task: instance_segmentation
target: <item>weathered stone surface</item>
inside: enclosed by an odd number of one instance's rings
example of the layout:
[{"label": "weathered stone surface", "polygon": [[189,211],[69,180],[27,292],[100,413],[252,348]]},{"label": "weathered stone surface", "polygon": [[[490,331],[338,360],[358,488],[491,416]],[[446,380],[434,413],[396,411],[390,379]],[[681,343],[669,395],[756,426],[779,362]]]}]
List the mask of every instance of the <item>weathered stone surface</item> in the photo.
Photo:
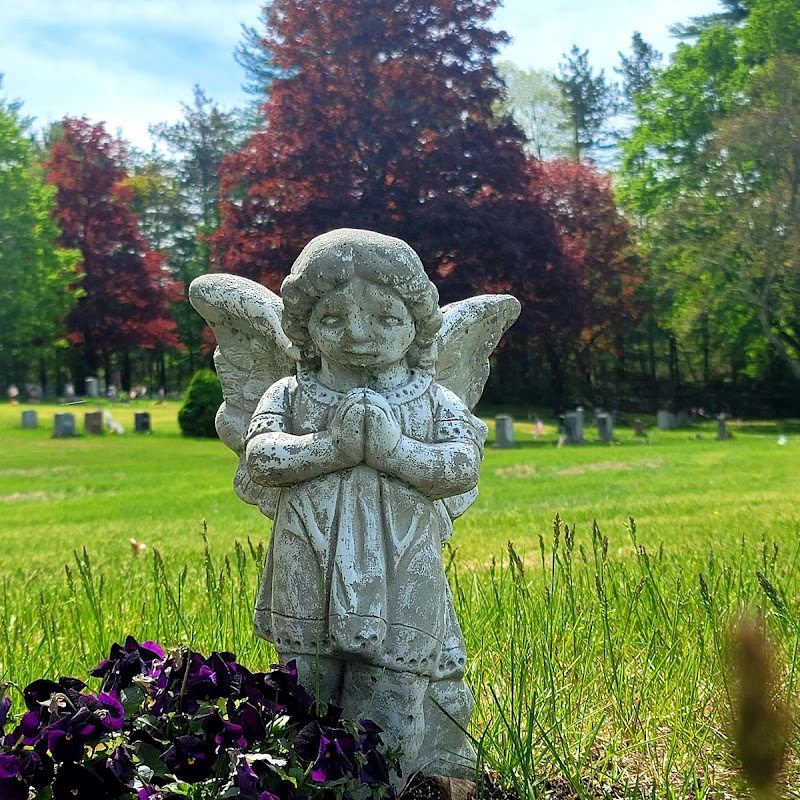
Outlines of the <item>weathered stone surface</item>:
[{"label": "weathered stone surface", "polygon": [[85,392],[87,397],[94,398],[99,397],[100,391],[99,380],[95,377],[87,377],[85,380]]},{"label": "weathered stone surface", "polygon": [[70,413],[58,413],[54,415],[54,438],[64,438],[71,437],[76,435],[75,418],[74,414]]},{"label": "weathered stone surface", "polygon": [[149,412],[135,412],[134,417],[134,430],[138,433],[151,433],[151,416]]},{"label": "weathered stone surface", "polygon": [[98,435],[104,433],[104,424],[102,411],[96,411],[94,412],[86,412],[84,415],[84,431],[88,434]]},{"label": "weathered stone surface", "polygon": [[659,410],[657,413],[657,428],[663,431],[674,430],[676,427],[676,421],[675,414],[666,410]]},{"label": "weathered stone surface", "polygon": [[296,660],[301,680],[353,717],[369,716],[384,729],[386,742],[404,748],[404,770],[467,777],[475,773],[476,756],[465,734],[474,701],[464,681],[465,647],[442,564],[441,544],[452,535],[452,522],[474,502],[487,427],[471,413],[488,376],[488,356],[519,313],[519,302],[507,295],[483,295],[438,309],[438,294],[415,253],[405,242],[368,231],[341,229],[313,239],[297,259],[278,297],[254,282],[226,275],[207,275],[192,282],[189,299],[212,326],[219,345],[214,357],[226,400],[216,417],[220,439],[241,457],[234,483],[238,495],[275,520],[255,613],[256,632],[274,642],[282,661]]},{"label": "weathered stone surface", "polygon": [[513,423],[513,418],[509,415],[497,415],[495,419],[495,446],[499,448],[509,448],[514,446],[515,442],[515,437]]},{"label": "weathered stone surface", "polygon": [[574,412],[568,412],[564,415],[563,424],[563,433],[566,439],[566,444],[581,444],[585,442],[583,431],[583,410],[579,408]]},{"label": "weathered stone surface", "polygon": [[611,415],[606,413],[599,413],[596,417],[596,423],[598,431],[598,438],[601,442],[610,443],[613,441],[613,420]]},{"label": "weathered stone surface", "polygon": [[38,416],[36,410],[24,410],[22,413],[21,424],[23,429],[32,429],[38,427]]}]

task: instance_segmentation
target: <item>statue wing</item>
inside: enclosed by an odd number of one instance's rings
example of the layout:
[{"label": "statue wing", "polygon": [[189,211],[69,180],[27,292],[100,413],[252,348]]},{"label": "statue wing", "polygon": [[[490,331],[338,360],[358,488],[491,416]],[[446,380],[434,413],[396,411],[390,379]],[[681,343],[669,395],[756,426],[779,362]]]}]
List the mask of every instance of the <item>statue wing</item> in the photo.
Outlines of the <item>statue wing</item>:
[{"label": "statue wing", "polygon": [[442,308],[444,320],[439,335],[436,371],[436,381],[456,394],[471,411],[477,404],[489,375],[489,357],[505,332],[516,320],[521,310],[520,302],[511,295],[481,295],[447,305]]},{"label": "statue wing", "polygon": [[237,494],[246,502],[260,506],[262,511],[270,517],[278,492],[252,483],[243,463],[243,439],[256,406],[268,387],[295,371],[295,352],[281,325],[283,306],[281,298],[260,284],[237,276],[225,274],[208,274],[193,280],[189,290],[189,301],[211,327],[217,340],[214,361],[221,382],[224,400],[218,411],[215,422],[220,439],[241,458],[233,484]]},{"label": "statue wing", "polygon": [[[444,306],[442,310],[444,318],[438,341],[438,353],[435,378],[437,382],[449,389],[461,399],[471,412],[480,398],[489,374],[489,358],[502,336],[518,317],[521,309],[519,301],[511,295],[481,295]],[[465,493],[446,498],[442,502],[451,520],[461,516],[477,497],[477,488]],[[476,419],[475,424],[483,427],[485,437],[485,427],[481,421]]]}]

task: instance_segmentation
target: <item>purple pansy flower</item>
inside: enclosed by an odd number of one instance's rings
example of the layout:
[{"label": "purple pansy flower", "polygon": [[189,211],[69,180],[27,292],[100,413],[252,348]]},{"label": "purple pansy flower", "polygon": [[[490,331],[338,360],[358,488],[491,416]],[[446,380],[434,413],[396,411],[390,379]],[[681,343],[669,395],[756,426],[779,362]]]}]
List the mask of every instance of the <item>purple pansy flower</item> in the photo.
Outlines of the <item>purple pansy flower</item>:
[{"label": "purple pansy flower", "polygon": [[305,760],[313,762],[310,776],[315,781],[320,782],[337,780],[353,769],[356,744],[354,737],[343,728],[322,727],[315,721],[306,726],[298,733],[294,743],[296,753]]},{"label": "purple pansy flower", "polygon": [[214,707],[203,719],[202,726],[204,733],[213,740],[220,749],[234,748],[244,749],[249,745],[241,726],[224,718],[218,708]]},{"label": "purple pansy flower", "polygon": [[33,776],[33,772],[29,768],[29,764],[21,757],[23,753],[0,754],[0,796],[6,800],[27,800]]},{"label": "purple pansy flower", "polygon": [[154,642],[147,641],[140,644],[132,636],[128,636],[123,646],[115,642],[112,646],[109,657],[100,662],[96,668],[89,673],[93,676],[103,678],[102,691],[117,694],[131,685],[134,678],[140,675],[151,676],[154,672],[156,663],[164,660],[165,655],[163,649]]},{"label": "purple pansy flower", "polygon": [[217,753],[216,743],[191,735],[177,737],[173,743],[163,755],[163,761],[174,775],[181,780],[191,783],[195,783],[206,779],[211,776]]},{"label": "purple pansy flower", "polygon": [[47,735],[47,747],[56,763],[73,762],[79,762],[84,755],[84,737],[75,730],[71,718],[65,717],[49,727]]},{"label": "purple pansy flower", "polygon": [[102,780],[95,772],[80,765],[69,762],[65,762],[58,770],[53,785],[53,797],[57,800],[106,800],[108,795]]},{"label": "purple pansy flower", "polygon": [[251,675],[245,686],[246,695],[251,702],[274,713],[285,713],[300,725],[313,718],[312,710],[315,704],[313,696],[307,692],[303,686],[299,684],[296,663],[293,659],[285,665],[273,665],[271,673],[258,673]]}]

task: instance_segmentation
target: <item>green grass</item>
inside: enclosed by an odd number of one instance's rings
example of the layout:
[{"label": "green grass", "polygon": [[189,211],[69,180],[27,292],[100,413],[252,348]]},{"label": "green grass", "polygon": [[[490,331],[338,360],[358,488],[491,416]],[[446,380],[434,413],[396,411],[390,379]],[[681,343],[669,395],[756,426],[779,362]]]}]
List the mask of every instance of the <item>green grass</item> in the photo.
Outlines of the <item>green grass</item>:
[{"label": "green grass", "polygon": [[[741,612],[761,606],[782,667],[781,697],[796,697],[799,641],[800,435],[797,424],[743,424],[730,441],[715,441],[716,425],[665,433],[651,430],[647,442],[636,440],[629,428],[618,429],[618,444],[556,448],[553,427],[536,443],[529,423],[517,424],[517,449],[487,449],[478,502],[456,525],[448,569],[470,656],[468,677],[477,701],[473,732],[481,737],[486,761],[525,792],[535,792],[554,773],[565,777],[579,796],[592,796],[591,780],[625,786],[628,796],[716,796],[737,786],[729,742],[731,684],[727,671],[727,630]],[[111,411],[131,431],[134,410],[151,411],[154,434],[51,439],[53,406],[40,406],[40,429],[20,429],[21,406],[0,406],[0,678],[23,683],[40,675],[83,674],[126,633],[171,644],[182,642],[202,650],[233,649],[244,664],[263,668],[275,657],[269,645],[255,639],[249,620],[270,522],[236,499],[230,487],[236,459],[219,442],[184,439],[177,430],[177,405],[140,404]],[[797,765],[790,759],[788,791],[797,797]],[[132,555],[131,537],[148,545],[140,557]],[[554,538],[553,517],[558,513],[567,525]],[[780,432],[788,433],[787,445],[776,443]],[[204,519],[210,534],[207,548],[203,536]]]}]

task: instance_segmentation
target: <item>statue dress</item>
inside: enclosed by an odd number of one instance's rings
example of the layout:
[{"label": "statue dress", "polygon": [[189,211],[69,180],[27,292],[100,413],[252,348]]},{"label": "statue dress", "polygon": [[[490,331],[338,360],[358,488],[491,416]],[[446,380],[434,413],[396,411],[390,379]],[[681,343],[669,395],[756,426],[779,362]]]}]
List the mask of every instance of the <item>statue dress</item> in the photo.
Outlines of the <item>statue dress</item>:
[{"label": "statue dress", "polygon": [[[362,464],[294,484],[289,473],[281,481],[291,484],[280,489],[269,550],[255,611],[256,631],[276,644],[279,653],[308,654],[368,661],[378,666],[427,676],[433,680],[463,677],[466,651],[442,564],[442,544],[452,533],[452,517],[442,498],[453,494],[453,487],[443,474],[432,484],[415,487]],[[487,429],[452,392],[434,382],[429,374],[414,371],[408,384],[384,394],[405,436],[420,443],[450,443],[462,450],[464,463],[478,470]],[[322,385],[309,370],[276,382],[263,396],[254,413],[246,439],[274,430],[300,435],[326,430],[344,395]]]}]

